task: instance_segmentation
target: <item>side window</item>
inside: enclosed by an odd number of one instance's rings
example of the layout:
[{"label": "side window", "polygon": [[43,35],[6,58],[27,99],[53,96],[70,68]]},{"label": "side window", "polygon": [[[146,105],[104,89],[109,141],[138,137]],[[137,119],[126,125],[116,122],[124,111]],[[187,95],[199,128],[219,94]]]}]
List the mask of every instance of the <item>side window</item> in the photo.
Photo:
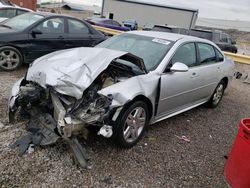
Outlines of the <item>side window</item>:
[{"label": "side window", "polygon": [[21,15],[22,14],[27,13],[27,11],[19,9],[17,9],[17,15]]},{"label": "side window", "polygon": [[209,64],[217,62],[215,51],[213,46],[205,43],[198,43],[198,48],[200,56],[200,63],[203,64]]},{"label": "side window", "polygon": [[195,44],[193,43],[187,43],[189,44],[185,44],[178,49],[172,59],[172,64],[176,63],[177,62],[183,63],[187,65],[188,67],[192,67],[196,65],[196,51]]},{"label": "side window", "polygon": [[69,33],[72,34],[89,34],[90,32],[88,27],[83,23],[79,21],[72,19],[68,19],[69,29]]},{"label": "side window", "polygon": [[226,43],[228,43],[228,39],[226,34],[221,34],[221,38],[220,41]]},{"label": "side window", "polygon": [[105,24],[113,25],[113,24],[112,20],[105,20]]},{"label": "side window", "polygon": [[217,43],[215,42],[220,42],[221,38],[220,40],[220,33],[214,33],[214,42]]},{"label": "side window", "polygon": [[224,61],[224,57],[220,51],[216,49],[215,48],[217,59],[217,61],[220,62]]},{"label": "side window", "polygon": [[0,17],[7,18],[11,18],[15,16],[16,10],[14,9],[4,9],[0,10]]},{"label": "side window", "polygon": [[112,21],[112,25],[119,26],[121,26],[118,22],[114,21]]},{"label": "side window", "polygon": [[53,19],[49,19],[40,24],[37,28],[39,30],[43,33],[47,33],[45,34],[51,33],[55,33],[53,34],[60,33],[64,33],[64,19],[62,18],[51,18]]},{"label": "side window", "polygon": [[5,18],[6,18],[7,14],[7,9],[1,9],[0,12],[0,17]]},{"label": "side window", "polygon": [[228,38],[228,43],[231,44],[232,44],[232,40],[229,36]]}]

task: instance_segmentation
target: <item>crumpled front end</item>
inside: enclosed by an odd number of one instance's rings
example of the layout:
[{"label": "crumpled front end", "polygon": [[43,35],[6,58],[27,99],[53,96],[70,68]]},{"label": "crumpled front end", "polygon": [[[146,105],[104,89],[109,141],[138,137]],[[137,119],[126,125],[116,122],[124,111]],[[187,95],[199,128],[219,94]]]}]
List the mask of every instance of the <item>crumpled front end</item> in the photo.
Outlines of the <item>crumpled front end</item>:
[{"label": "crumpled front end", "polygon": [[[98,49],[93,51],[90,55],[80,56],[82,59],[77,62],[79,64],[71,63],[73,56],[78,55],[79,59],[79,48],[74,50],[64,51],[67,57],[61,58],[62,53],[57,52],[53,55],[48,55],[47,58],[40,58],[29,68],[26,77],[17,82],[14,86],[9,101],[9,113],[10,121],[13,122],[16,115],[29,120],[27,127],[29,134],[16,142],[12,147],[18,147],[21,153],[25,153],[31,146],[48,145],[56,142],[60,139],[66,140],[70,145],[72,150],[81,166],[87,165],[82,158],[86,158],[86,154],[76,138],[78,135],[86,138],[88,126],[96,126],[100,128],[99,134],[108,137],[112,137],[112,127],[110,121],[116,110],[130,100],[132,95],[122,98],[118,97],[114,98],[111,90],[104,90],[116,84],[122,83],[128,86],[128,80],[135,78],[139,75],[144,75],[143,70],[134,72],[131,68],[113,61],[123,60],[136,61],[142,61],[131,54],[109,50]],[[97,63],[93,64],[93,53],[103,56],[100,65]],[[106,56],[110,53],[112,54],[104,59],[103,52]],[[93,50],[87,49],[88,53]],[[139,81],[133,80],[134,83]]]},{"label": "crumpled front end", "polygon": [[[85,90],[82,98],[78,100],[73,97],[61,94],[56,91],[51,87],[44,88],[34,82],[31,82],[24,79],[20,82],[17,82],[13,88],[9,103],[9,111],[10,123],[18,116],[29,120],[29,121],[26,127],[28,134],[17,141],[12,147],[18,147],[20,154],[24,154],[31,147],[49,145],[54,143],[61,139],[63,139],[69,143],[78,161],[85,161],[85,151],[83,155],[82,152],[83,148],[75,137],[79,137],[87,138],[88,126],[97,126],[101,128],[107,122],[107,118],[111,109],[110,108],[112,101],[112,95],[104,96],[97,93],[97,91],[101,89],[103,81],[99,80],[93,84],[87,89]],[[110,127],[106,127],[103,136],[107,132]],[[87,162],[83,162],[80,166],[86,166]],[[109,133],[108,137],[113,135]],[[17,89],[19,85],[19,91]]]}]

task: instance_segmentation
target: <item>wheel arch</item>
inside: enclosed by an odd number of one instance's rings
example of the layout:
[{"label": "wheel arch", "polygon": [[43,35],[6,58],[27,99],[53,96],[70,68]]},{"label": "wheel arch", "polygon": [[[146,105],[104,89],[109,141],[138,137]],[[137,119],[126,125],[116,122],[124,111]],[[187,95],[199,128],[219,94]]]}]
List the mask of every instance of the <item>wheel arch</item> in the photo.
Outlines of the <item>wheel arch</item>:
[{"label": "wheel arch", "polygon": [[227,77],[225,77],[221,80],[225,82],[225,88],[227,88],[229,80]]},{"label": "wheel arch", "polygon": [[153,106],[151,101],[146,96],[142,95],[139,95],[135,97],[130,103],[131,104],[133,102],[137,101],[141,101],[145,102],[148,108],[149,114],[149,119],[148,119],[149,121],[152,117],[153,113]]}]

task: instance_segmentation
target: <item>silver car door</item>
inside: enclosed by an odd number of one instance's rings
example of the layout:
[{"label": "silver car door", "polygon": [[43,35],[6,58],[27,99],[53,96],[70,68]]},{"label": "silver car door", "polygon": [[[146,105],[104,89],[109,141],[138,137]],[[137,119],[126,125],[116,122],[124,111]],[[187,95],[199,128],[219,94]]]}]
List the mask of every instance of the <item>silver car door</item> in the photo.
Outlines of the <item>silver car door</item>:
[{"label": "silver car door", "polygon": [[199,64],[198,69],[197,71],[200,76],[199,77],[200,90],[199,99],[205,99],[203,98],[209,99],[212,94],[213,93],[221,78],[221,67],[223,63],[223,57],[222,55],[222,59],[217,56],[220,55],[215,53],[220,53],[215,51],[215,49],[212,45],[205,43],[197,43],[197,49],[199,56]]},{"label": "silver car door", "polygon": [[160,96],[159,100],[156,119],[159,119],[165,116],[176,112],[189,107],[193,105],[194,103],[198,102],[199,94],[200,90],[199,89],[200,85],[199,80],[199,67],[197,67],[197,57],[196,48],[194,43],[186,43],[178,48],[170,62],[172,65],[177,62],[185,63],[190,69],[186,72],[175,72],[167,71],[161,75],[161,81]]}]

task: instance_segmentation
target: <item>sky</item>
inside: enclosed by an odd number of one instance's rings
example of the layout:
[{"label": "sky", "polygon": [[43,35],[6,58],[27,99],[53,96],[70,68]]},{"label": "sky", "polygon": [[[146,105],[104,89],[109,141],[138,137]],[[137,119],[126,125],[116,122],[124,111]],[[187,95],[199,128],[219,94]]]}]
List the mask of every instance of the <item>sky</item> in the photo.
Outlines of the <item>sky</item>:
[{"label": "sky", "polygon": [[[250,21],[250,0],[135,0],[133,1],[155,3],[166,5],[168,5],[184,7],[195,9],[199,9],[199,17],[212,18],[218,19],[235,20],[239,20]],[[68,0],[69,2],[76,3],[80,3],[84,4],[93,5],[93,4],[101,6],[102,2],[102,0]],[[44,1],[48,1],[46,0],[41,0]]]}]

